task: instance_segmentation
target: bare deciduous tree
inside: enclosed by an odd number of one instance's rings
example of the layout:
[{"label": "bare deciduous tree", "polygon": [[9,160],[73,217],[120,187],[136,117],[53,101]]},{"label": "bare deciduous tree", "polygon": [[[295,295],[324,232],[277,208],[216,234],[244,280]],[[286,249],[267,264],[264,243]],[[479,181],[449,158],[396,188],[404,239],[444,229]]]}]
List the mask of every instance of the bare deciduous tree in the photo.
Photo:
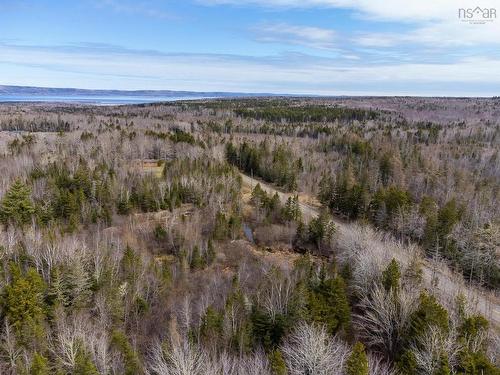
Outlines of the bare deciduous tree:
[{"label": "bare deciduous tree", "polygon": [[413,344],[412,349],[417,366],[422,372],[432,374],[439,368],[441,358],[442,354],[446,356],[451,366],[455,366],[457,362],[457,358],[459,353],[462,348],[458,343],[455,330],[453,330],[449,333],[445,333],[436,327],[431,325],[427,331],[418,340],[418,342]]},{"label": "bare deciduous tree", "polygon": [[181,343],[172,342],[167,348],[159,341],[154,344],[151,350],[148,366],[149,371],[153,374],[160,375],[205,375],[207,369],[210,364],[207,355],[197,347],[191,344],[186,340]]},{"label": "bare deciduous tree", "polygon": [[267,275],[266,274],[267,283],[260,298],[262,305],[270,317],[274,321],[277,314],[286,315],[288,311],[288,305],[290,302],[292,294],[294,290],[294,284],[289,276],[274,268],[273,267]]},{"label": "bare deciduous tree", "polygon": [[396,293],[392,291],[387,291],[382,286],[378,285],[372,291],[361,300],[358,307],[361,313],[355,315],[354,322],[361,335],[369,346],[375,349],[379,350],[393,356],[399,349],[403,341],[403,335],[406,331],[410,323],[409,319],[416,307],[418,295],[403,288]]},{"label": "bare deciduous tree", "polygon": [[369,375],[395,375],[396,371],[384,360],[379,356],[378,355],[370,354],[371,355],[368,355]]},{"label": "bare deciduous tree", "polygon": [[289,370],[290,375],[303,375],[307,374],[328,375],[342,375],[344,363],[350,351],[345,344],[337,338],[331,338],[328,334],[325,327],[306,324],[302,322],[288,338],[281,348],[286,363]]},{"label": "bare deciduous tree", "polygon": [[16,374],[17,362],[18,358],[22,355],[23,352],[21,348],[17,345],[14,333],[12,332],[12,328],[5,319],[4,328],[2,334],[2,340],[0,344],[2,355],[2,373],[4,372],[7,374]]}]

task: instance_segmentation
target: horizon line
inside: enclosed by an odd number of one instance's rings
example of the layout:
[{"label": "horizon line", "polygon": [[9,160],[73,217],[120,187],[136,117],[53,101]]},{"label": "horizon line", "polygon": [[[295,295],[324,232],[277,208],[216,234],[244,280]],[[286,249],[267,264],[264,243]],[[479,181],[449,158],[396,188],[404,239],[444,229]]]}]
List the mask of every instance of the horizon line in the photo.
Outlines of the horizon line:
[{"label": "horizon line", "polygon": [[[168,89],[114,89],[92,88],[66,87],[41,86],[31,85],[27,86],[21,85],[4,84],[0,83],[0,88],[44,89],[57,90],[69,90],[94,92],[98,91],[103,92],[108,92],[112,91],[131,94],[132,93],[148,92],[153,93],[169,92],[176,93],[214,94],[235,95],[242,96],[247,95],[265,97],[294,97],[298,98],[302,97],[309,98],[342,98],[340,97],[367,98],[374,97],[378,98],[407,97],[430,98],[444,98],[467,99],[479,98],[484,99],[490,98],[491,99],[500,98],[500,92],[499,95],[443,95],[413,94],[403,94],[399,93],[391,94],[370,94],[366,93],[354,94],[325,94],[303,93],[278,93],[266,92],[242,91],[199,90],[201,91]],[[0,89],[0,96],[3,94]],[[211,98],[214,99],[222,99],[220,98]]]}]

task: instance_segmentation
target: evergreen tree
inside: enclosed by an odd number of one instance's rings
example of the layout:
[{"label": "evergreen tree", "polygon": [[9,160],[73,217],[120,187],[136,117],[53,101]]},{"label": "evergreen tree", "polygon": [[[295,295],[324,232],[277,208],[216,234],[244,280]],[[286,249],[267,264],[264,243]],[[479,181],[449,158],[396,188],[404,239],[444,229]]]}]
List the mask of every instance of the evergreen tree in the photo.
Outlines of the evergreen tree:
[{"label": "evergreen tree", "polygon": [[241,228],[241,218],[240,216],[236,214],[232,214],[229,219],[228,221],[228,225],[229,233],[231,238],[234,239],[238,237],[238,234]]},{"label": "evergreen tree", "polygon": [[252,338],[251,325],[248,313],[248,301],[239,286],[239,282],[236,276],[233,280],[233,292],[229,294],[226,303],[225,310],[223,314],[224,318],[229,321],[230,333],[230,346],[237,352],[242,353],[247,352],[251,348]]},{"label": "evergreen tree", "polygon": [[268,356],[269,361],[272,374],[275,375],[286,375],[287,373],[286,363],[285,362],[281,352],[278,348],[275,350],[271,351]]},{"label": "evergreen tree", "polygon": [[230,231],[228,225],[228,221],[225,214],[220,211],[218,211],[216,215],[215,222],[215,226],[213,232],[213,238],[217,240],[223,240],[229,237]]},{"label": "evergreen tree", "polygon": [[279,314],[276,315],[273,320],[268,314],[258,307],[255,307],[251,313],[252,333],[255,345],[262,345],[266,351],[274,349],[280,345],[282,340],[292,323],[292,321],[289,317]]},{"label": "evergreen tree", "polygon": [[54,267],[52,270],[50,284],[48,289],[47,298],[48,303],[52,306],[68,306],[68,292],[66,282],[64,276],[59,267]]},{"label": "evergreen tree", "polygon": [[448,312],[443,306],[438,303],[435,297],[425,292],[423,292],[420,296],[418,309],[412,314],[411,321],[410,338],[414,339],[422,336],[431,325],[439,329],[444,333],[448,331],[449,323]]},{"label": "evergreen tree", "polygon": [[458,205],[454,199],[452,199],[445,204],[438,212],[437,216],[438,224],[438,233],[441,238],[443,238],[451,232],[455,224],[460,220],[462,213],[462,208],[458,206]]},{"label": "evergreen tree", "polygon": [[31,192],[29,188],[19,180],[16,180],[6,193],[0,202],[0,221],[4,223],[14,223],[21,226],[29,223],[31,218],[35,211],[35,209],[31,199]]},{"label": "evergreen tree", "polygon": [[122,331],[115,330],[112,335],[111,340],[112,346],[120,352],[123,358],[124,364],[124,375],[135,375],[141,373],[141,367],[142,367],[137,354],[129,342],[127,337]]},{"label": "evergreen tree", "polygon": [[479,335],[484,332],[487,332],[489,324],[488,320],[483,317],[479,315],[475,315],[477,316],[472,316],[465,318],[459,329],[460,336],[468,341],[472,341],[478,338]]},{"label": "evergreen tree", "polygon": [[200,329],[200,333],[202,338],[206,342],[211,342],[212,346],[217,347],[217,342],[219,338],[223,328],[223,315],[213,308],[214,307],[209,306],[203,315]]},{"label": "evergreen tree", "polygon": [[83,350],[79,350],[76,356],[75,365],[73,370],[72,375],[99,375],[98,371],[91,359],[89,354]]},{"label": "evergreen tree", "polygon": [[91,295],[91,281],[89,276],[83,265],[79,262],[76,262],[73,266],[68,274],[68,284],[70,295],[70,303],[73,307],[78,308],[84,307],[88,302]]},{"label": "evergreen tree", "polygon": [[49,375],[50,373],[48,361],[49,360],[42,355],[36,352],[35,352],[33,357],[29,371],[29,375]]},{"label": "evergreen tree", "polygon": [[471,351],[465,348],[459,355],[459,360],[458,369],[457,373],[461,375],[500,375],[500,369],[493,364],[484,353],[480,351],[476,352]]},{"label": "evergreen tree", "polygon": [[226,156],[227,160],[230,164],[237,165],[238,165],[238,153],[236,147],[230,142],[229,141],[226,145]]},{"label": "evergreen tree", "polygon": [[383,186],[387,186],[388,183],[392,173],[392,158],[390,154],[389,153],[385,153],[380,160],[379,167],[380,175]]},{"label": "evergreen tree", "polygon": [[463,208],[458,205],[456,201],[453,199],[448,202],[438,211],[437,218],[437,237],[444,251],[444,254],[450,259],[456,258],[456,252],[454,248],[453,243],[449,238],[449,235],[452,231],[454,226],[460,221],[462,214]]},{"label": "evergreen tree", "polygon": [[141,256],[137,253],[135,249],[127,245],[124,252],[121,262],[121,267],[122,275],[123,279],[129,283],[134,286],[137,282],[142,264]]},{"label": "evergreen tree", "polygon": [[154,229],[153,233],[156,240],[159,241],[164,241],[167,237],[167,232],[163,225],[159,224],[157,224]]},{"label": "evergreen tree", "polygon": [[318,195],[320,202],[326,206],[331,207],[332,207],[332,201],[334,190],[334,184],[333,179],[330,175],[326,174],[322,176],[322,177],[319,184],[319,191]]},{"label": "evergreen tree", "polygon": [[195,246],[193,249],[191,257],[190,268],[194,270],[198,269],[202,269],[204,265],[204,262],[199,250],[198,246]]},{"label": "evergreen tree", "polygon": [[345,284],[340,277],[325,279],[320,280],[318,284],[312,286],[309,293],[307,305],[309,321],[324,324],[327,328],[332,335],[342,328],[347,328],[350,321],[351,313],[346,291]]},{"label": "evergreen tree", "polygon": [[450,375],[451,371],[447,355],[443,354],[439,357],[439,361],[438,368],[435,370],[433,375]]},{"label": "evergreen tree", "polygon": [[213,243],[212,239],[209,239],[207,244],[206,259],[206,263],[210,265],[211,264],[213,263],[216,257],[216,252]]},{"label": "evergreen tree", "polygon": [[282,215],[285,221],[300,221],[301,219],[301,213],[300,206],[298,198],[298,195],[294,195],[293,197],[289,197],[287,200],[283,209]]},{"label": "evergreen tree", "polygon": [[347,360],[346,367],[346,375],[368,375],[369,373],[368,360],[366,355],[364,346],[361,342],[357,342],[354,346],[351,354]]},{"label": "evergreen tree", "polygon": [[261,207],[265,206],[268,199],[267,194],[261,187],[260,183],[259,184],[258,182],[252,191],[251,196],[251,200],[253,204],[259,207]]},{"label": "evergreen tree", "polygon": [[336,231],[335,225],[326,211],[323,210],[318,217],[311,220],[308,227],[309,238],[311,242],[314,242],[321,251],[321,245],[323,242],[331,240]]},{"label": "evergreen tree", "polygon": [[406,349],[408,350],[405,350],[396,363],[396,365],[402,375],[416,375],[418,374],[417,369],[417,362],[414,353],[410,350]]},{"label": "evergreen tree", "polygon": [[382,274],[382,283],[387,292],[391,290],[396,291],[399,286],[400,277],[401,277],[399,265],[397,261],[393,258],[386,268]]},{"label": "evergreen tree", "polygon": [[122,194],[118,200],[117,205],[117,210],[118,214],[123,215],[128,215],[132,209],[133,207],[131,200],[130,200],[128,192],[124,193],[126,194]]},{"label": "evergreen tree", "polygon": [[45,312],[44,295],[46,288],[44,281],[34,268],[30,268],[23,274],[19,265],[12,263],[10,267],[11,282],[5,286],[2,295],[2,304],[3,312],[8,321],[14,328],[19,337],[23,343],[33,343],[36,338],[40,338],[43,333],[43,327],[42,323],[45,317]]}]

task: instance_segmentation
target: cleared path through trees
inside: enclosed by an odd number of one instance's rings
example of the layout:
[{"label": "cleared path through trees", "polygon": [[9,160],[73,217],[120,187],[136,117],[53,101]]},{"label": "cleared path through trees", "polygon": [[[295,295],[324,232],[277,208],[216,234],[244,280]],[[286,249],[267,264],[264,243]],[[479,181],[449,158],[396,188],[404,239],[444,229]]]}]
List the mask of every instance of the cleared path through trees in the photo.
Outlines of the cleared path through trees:
[{"label": "cleared path through trees", "polygon": [[[428,289],[436,291],[440,294],[453,299],[460,293],[464,294],[467,298],[470,305],[479,313],[488,319],[498,331],[500,328],[500,301],[494,292],[489,291],[466,284],[462,276],[457,274],[451,270],[445,264],[422,258],[423,280]],[[261,188],[268,193],[273,194],[277,193],[283,203],[294,194],[281,192],[273,186],[241,173],[242,181],[243,185],[252,189],[259,183]],[[303,218],[306,222],[319,215],[319,208],[300,202],[299,204]],[[353,224],[346,223],[334,218],[334,221],[338,229],[338,236],[345,236],[347,232],[353,230]],[[402,254],[398,254],[400,259]]]}]

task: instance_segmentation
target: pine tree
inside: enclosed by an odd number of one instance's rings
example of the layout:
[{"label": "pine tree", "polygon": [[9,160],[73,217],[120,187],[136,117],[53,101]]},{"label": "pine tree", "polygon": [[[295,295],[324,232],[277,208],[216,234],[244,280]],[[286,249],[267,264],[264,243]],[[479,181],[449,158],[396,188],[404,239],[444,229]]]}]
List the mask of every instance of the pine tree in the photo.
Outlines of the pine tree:
[{"label": "pine tree", "polygon": [[382,274],[382,283],[387,292],[391,290],[395,292],[398,288],[401,275],[399,265],[397,261],[393,258]]},{"label": "pine tree", "polygon": [[214,239],[219,240],[223,240],[229,237],[230,231],[228,225],[228,221],[225,214],[220,211],[218,211],[216,215],[215,222],[214,230],[213,231],[213,235]]},{"label": "pine tree", "polygon": [[268,199],[267,194],[261,187],[260,183],[257,183],[257,184],[252,191],[251,196],[251,200],[253,204],[259,207],[261,207],[265,205]]},{"label": "pine tree", "polygon": [[323,279],[316,285],[313,285],[309,293],[307,305],[309,320],[313,322],[323,324],[327,327],[329,332],[333,334],[342,328],[346,328],[350,321],[351,317],[351,313],[346,291],[345,282],[339,277]]},{"label": "pine tree", "polygon": [[309,239],[316,244],[319,250],[321,250],[321,245],[324,241],[328,241],[332,238],[336,231],[335,225],[326,211],[323,210],[318,217],[311,220],[308,227]]},{"label": "pine tree", "polygon": [[168,238],[167,237],[168,234],[166,230],[163,225],[159,224],[157,224],[154,229],[153,233],[156,240],[159,241],[163,241]]},{"label": "pine tree", "polygon": [[368,375],[369,373],[368,360],[366,355],[364,346],[361,342],[357,342],[354,346],[351,354],[347,360],[346,367],[346,375]]},{"label": "pine tree", "polygon": [[301,217],[300,205],[299,204],[298,195],[293,196],[295,197],[290,197],[288,198],[284,208],[283,209],[283,218],[287,221],[300,221]]},{"label": "pine tree", "polygon": [[444,354],[442,354],[439,359],[439,363],[438,368],[434,371],[433,375],[450,375],[451,373],[448,357]]},{"label": "pine tree", "polygon": [[120,263],[122,274],[124,279],[133,284],[137,281],[138,275],[138,271],[142,268],[142,263],[140,255],[131,247],[127,245],[124,251],[124,253]]},{"label": "pine tree", "polygon": [[408,350],[405,350],[396,363],[396,365],[399,371],[402,375],[416,375],[418,374],[417,369],[417,364],[416,359],[414,354],[411,350],[407,349]]},{"label": "pine tree", "polygon": [[43,327],[42,323],[45,318],[45,312],[44,295],[46,288],[44,281],[34,268],[30,268],[23,274],[19,265],[11,263],[10,268],[11,282],[4,287],[1,300],[3,312],[8,321],[14,328],[22,342],[28,343],[32,343],[34,339],[40,337],[43,333]]},{"label": "pine tree", "polygon": [[211,264],[213,263],[216,257],[216,254],[212,239],[209,239],[207,244],[206,259],[206,263],[210,265]]},{"label": "pine tree", "polygon": [[392,173],[392,158],[390,154],[389,153],[385,153],[380,160],[379,164],[379,168],[381,180],[383,185],[387,186],[388,183]]},{"label": "pine tree", "polygon": [[442,244],[445,255],[449,258],[453,259],[456,255],[454,249],[450,240],[449,239],[449,235],[452,231],[454,226],[459,222],[462,215],[463,208],[458,205],[456,201],[453,199],[448,202],[438,211],[437,218],[437,233],[439,242]]},{"label": "pine tree", "polygon": [[287,373],[286,363],[285,362],[281,352],[278,348],[275,350],[271,351],[268,357],[270,363],[271,371],[273,375],[286,375]]},{"label": "pine tree", "polygon": [[141,364],[138,355],[129,342],[125,334],[121,331],[115,330],[112,335],[111,342],[112,346],[120,352],[123,357],[124,365],[124,375],[135,375],[141,373]]},{"label": "pine tree", "polygon": [[77,308],[84,307],[87,303],[89,299],[91,294],[90,287],[90,279],[88,274],[84,267],[84,265],[77,261],[70,271],[68,275],[68,282],[70,290],[71,301],[71,305]]},{"label": "pine tree", "polygon": [[322,177],[319,184],[319,191],[318,195],[320,202],[326,206],[331,207],[334,190],[334,185],[333,178],[329,175],[326,174],[322,176]]},{"label": "pine tree", "polygon": [[459,355],[458,374],[463,375],[500,375],[500,369],[492,363],[483,351],[473,352],[465,348]]},{"label": "pine tree", "polygon": [[201,337],[207,342],[211,342],[213,344],[217,341],[222,331],[223,327],[223,315],[213,308],[214,307],[209,306],[203,315],[200,330]]},{"label": "pine tree", "polygon": [[61,305],[62,306],[67,306],[68,302],[67,287],[65,279],[59,267],[53,267],[51,274],[51,279],[47,295],[47,299],[49,304],[53,306]]},{"label": "pine tree", "polygon": [[202,269],[204,265],[203,259],[200,253],[198,246],[195,246],[193,249],[191,257],[190,268],[195,270],[198,269]]},{"label": "pine tree", "polygon": [[409,333],[411,338],[417,338],[422,336],[426,332],[429,327],[433,326],[439,329],[444,333],[448,331],[449,327],[449,322],[448,311],[441,305],[437,301],[435,297],[424,292],[420,296],[419,306],[413,314],[411,318],[411,328]]},{"label": "pine tree", "polygon": [[231,215],[228,221],[228,225],[230,237],[233,239],[237,238],[239,232],[241,228],[241,219],[239,215],[235,214]]},{"label": "pine tree", "polygon": [[489,324],[488,320],[486,320],[482,315],[476,315],[465,318],[459,329],[460,336],[467,341],[471,342],[478,339],[481,333],[487,332]]},{"label": "pine tree", "polygon": [[0,203],[0,221],[4,223],[12,222],[18,225],[24,225],[30,222],[30,220],[35,211],[34,206],[31,200],[31,192],[29,188],[19,180],[16,180],[12,185],[3,198]]},{"label": "pine tree", "polygon": [[42,355],[36,352],[35,352],[32,360],[29,372],[29,375],[48,375],[50,374],[48,362],[48,359],[46,358]]},{"label": "pine tree", "polygon": [[75,375],[99,375],[99,373],[91,359],[89,354],[82,350],[79,350],[76,356],[75,365],[72,374]]},{"label": "pine tree", "polygon": [[265,350],[271,350],[276,348],[281,342],[287,331],[290,327],[291,322],[288,317],[280,314],[276,315],[273,321],[271,318],[266,312],[256,306],[250,315],[251,321],[252,335],[255,344],[259,344],[263,346]]}]

